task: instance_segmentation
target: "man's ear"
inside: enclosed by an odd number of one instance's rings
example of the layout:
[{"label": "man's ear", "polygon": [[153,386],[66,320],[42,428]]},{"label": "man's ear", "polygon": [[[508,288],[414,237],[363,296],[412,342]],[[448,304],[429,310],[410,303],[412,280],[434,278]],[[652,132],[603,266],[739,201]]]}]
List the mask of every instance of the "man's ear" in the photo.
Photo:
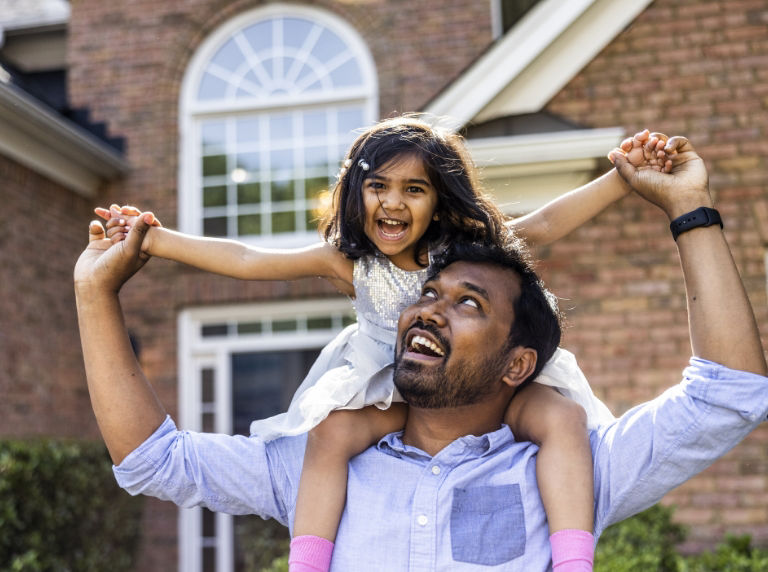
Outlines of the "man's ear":
[{"label": "man's ear", "polygon": [[502,378],[502,382],[511,387],[516,388],[532,374],[535,369],[537,362],[537,353],[535,349],[527,347],[517,346],[511,351],[507,368]]}]

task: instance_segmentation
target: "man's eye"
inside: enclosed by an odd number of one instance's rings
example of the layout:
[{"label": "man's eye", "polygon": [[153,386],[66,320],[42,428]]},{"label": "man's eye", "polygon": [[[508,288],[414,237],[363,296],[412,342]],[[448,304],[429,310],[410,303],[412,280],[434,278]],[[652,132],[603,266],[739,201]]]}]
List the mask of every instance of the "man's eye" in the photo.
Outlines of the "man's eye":
[{"label": "man's eye", "polygon": [[437,298],[437,295],[435,291],[431,289],[425,289],[422,293],[422,297],[430,298],[435,299]]},{"label": "man's eye", "polygon": [[473,298],[469,297],[464,297],[459,303],[464,304],[474,308],[478,309],[480,308],[480,304]]}]

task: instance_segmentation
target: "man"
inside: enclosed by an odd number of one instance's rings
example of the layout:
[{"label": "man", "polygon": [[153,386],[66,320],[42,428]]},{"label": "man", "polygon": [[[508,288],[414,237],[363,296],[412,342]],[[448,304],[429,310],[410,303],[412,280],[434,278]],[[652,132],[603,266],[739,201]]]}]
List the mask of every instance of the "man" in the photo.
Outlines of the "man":
[{"label": "man", "polygon": [[[533,304],[533,315],[553,317],[542,288],[513,250],[462,248],[425,285],[421,299],[403,313],[399,325],[395,382],[410,406],[405,432],[387,436],[350,463],[347,504],[338,534],[332,565],[334,570],[542,570],[550,568],[547,522],[536,485],[534,444],[516,443],[501,419],[514,390],[532,374],[549,344],[535,329],[521,335],[518,321],[530,309],[528,292],[545,304]],[[616,151],[612,157],[622,175],[642,196],[661,207],[681,234],[677,240],[686,286],[693,357],[681,383],[590,435],[595,467],[595,537],[606,527],[655,503],[668,491],[706,467],[745,437],[768,414],[767,370],[754,317],[720,226],[689,213],[712,205],[703,163],[686,139],[672,137],[665,148],[674,163],[670,175],[650,168],[637,169]],[[110,249],[99,224],[91,226],[91,242],[76,265],[75,282],[84,358],[94,411],[113,460],[119,484],[134,494],[149,494],[187,506],[202,504],[216,511],[258,514],[291,523],[304,448],[304,438],[283,438],[265,445],[256,438],[177,432],[133,357],[118,299],[119,288],[142,264],[139,247],[148,222],[140,221],[125,240]],[[442,348],[444,357],[424,350],[424,338]]]}]

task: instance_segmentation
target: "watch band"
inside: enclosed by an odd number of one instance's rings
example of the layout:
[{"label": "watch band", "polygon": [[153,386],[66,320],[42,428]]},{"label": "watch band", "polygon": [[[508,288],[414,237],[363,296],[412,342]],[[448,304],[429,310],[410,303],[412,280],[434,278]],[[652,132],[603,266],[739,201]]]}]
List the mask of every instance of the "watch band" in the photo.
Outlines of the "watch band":
[{"label": "watch band", "polygon": [[694,228],[711,226],[718,223],[722,229],[723,227],[722,220],[718,211],[712,208],[706,207],[700,207],[675,219],[670,223],[670,229],[675,242],[681,233],[688,231]]}]

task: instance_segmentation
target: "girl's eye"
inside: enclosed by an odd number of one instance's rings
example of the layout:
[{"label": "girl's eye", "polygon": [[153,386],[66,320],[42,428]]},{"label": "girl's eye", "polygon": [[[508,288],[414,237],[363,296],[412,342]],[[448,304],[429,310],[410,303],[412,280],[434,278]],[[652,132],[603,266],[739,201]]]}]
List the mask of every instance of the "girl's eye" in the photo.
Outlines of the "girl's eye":
[{"label": "girl's eye", "polygon": [[412,193],[424,193],[424,191],[421,187],[411,186],[413,187],[408,187],[407,192]]}]

